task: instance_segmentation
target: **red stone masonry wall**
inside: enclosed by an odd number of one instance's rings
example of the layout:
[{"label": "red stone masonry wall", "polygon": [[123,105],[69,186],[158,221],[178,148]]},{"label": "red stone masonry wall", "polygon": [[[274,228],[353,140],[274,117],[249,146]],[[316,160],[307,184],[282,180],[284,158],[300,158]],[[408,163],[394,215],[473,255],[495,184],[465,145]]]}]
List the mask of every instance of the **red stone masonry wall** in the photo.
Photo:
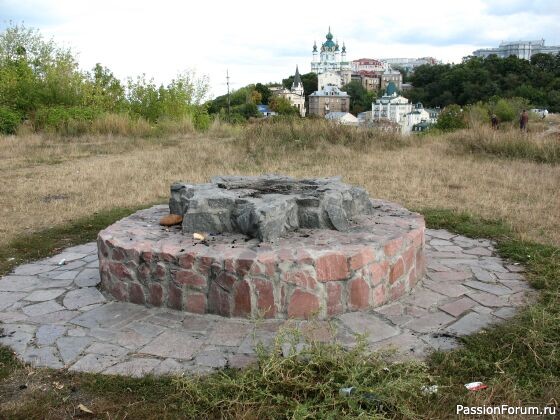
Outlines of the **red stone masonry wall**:
[{"label": "red stone masonry wall", "polygon": [[102,287],[118,300],[153,306],[163,306],[194,313],[213,313],[229,317],[306,318],[316,316],[322,320],[345,312],[369,309],[399,298],[413,288],[425,273],[424,250],[424,222],[421,216],[407,211],[391,203],[379,202],[381,207],[380,214],[366,217],[350,232],[323,230],[297,232],[273,244],[257,242],[235,234],[212,237],[205,246],[180,232],[180,227],[168,231],[157,225],[157,220],[168,211],[166,206],[157,206],[137,213],[120,221],[100,232],[98,242]]}]

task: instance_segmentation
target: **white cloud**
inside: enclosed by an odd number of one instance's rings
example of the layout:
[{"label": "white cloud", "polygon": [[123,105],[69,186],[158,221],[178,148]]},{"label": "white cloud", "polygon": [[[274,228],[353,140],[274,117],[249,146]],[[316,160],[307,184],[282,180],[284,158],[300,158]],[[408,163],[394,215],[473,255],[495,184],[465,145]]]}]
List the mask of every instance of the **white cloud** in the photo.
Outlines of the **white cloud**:
[{"label": "white cloud", "polygon": [[225,92],[225,73],[228,68],[235,88],[251,82],[279,81],[293,72],[297,63],[303,73],[309,71],[313,41],[322,42],[329,25],[340,42],[345,41],[351,59],[362,57],[400,57],[434,56],[448,62],[457,61],[477,48],[495,45],[501,40],[527,38],[536,39],[545,38],[549,45],[560,43],[557,22],[560,17],[558,0],[532,2],[513,0],[495,0],[445,1],[425,0],[421,2],[404,0],[391,4],[362,0],[347,3],[336,1],[307,2],[291,0],[275,3],[252,0],[241,2],[207,0],[194,2],[163,0],[157,2],[140,0],[108,0],[86,1],[60,0],[0,0],[0,21],[23,21],[78,52],[82,67],[88,69],[99,61],[122,78],[144,73],[160,82],[167,82],[180,71],[190,68],[209,75],[214,94]]}]

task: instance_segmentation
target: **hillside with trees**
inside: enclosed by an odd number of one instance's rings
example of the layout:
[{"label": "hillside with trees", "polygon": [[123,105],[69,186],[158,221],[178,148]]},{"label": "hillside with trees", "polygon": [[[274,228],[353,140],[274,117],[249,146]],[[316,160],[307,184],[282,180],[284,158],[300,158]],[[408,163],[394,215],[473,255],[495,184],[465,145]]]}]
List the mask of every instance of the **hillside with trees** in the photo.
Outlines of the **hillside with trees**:
[{"label": "hillside with trees", "polygon": [[0,34],[0,132],[13,134],[23,122],[34,131],[46,129],[73,134],[88,130],[93,122],[101,118],[106,121],[135,122],[141,120],[148,127],[163,121],[188,122],[199,128],[203,128],[209,124],[209,117],[202,103],[209,90],[207,77],[198,77],[194,72],[188,71],[179,74],[166,86],[157,84],[143,75],[123,83],[107,68],[98,63],[90,72],[81,71],[72,50],[59,47],[51,40],[45,40],[37,30],[20,25],[12,25]]},{"label": "hillside with trees", "polygon": [[547,108],[553,112],[560,112],[560,55],[536,54],[529,61],[512,56],[508,58],[499,58],[495,56],[484,58],[469,57],[459,64],[453,65],[427,65],[419,66],[411,77],[413,88],[406,95],[413,103],[421,102],[426,106],[438,106],[443,107],[450,104],[468,105],[481,101],[486,102],[496,97],[510,98],[515,97],[525,98],[535,107]]}]

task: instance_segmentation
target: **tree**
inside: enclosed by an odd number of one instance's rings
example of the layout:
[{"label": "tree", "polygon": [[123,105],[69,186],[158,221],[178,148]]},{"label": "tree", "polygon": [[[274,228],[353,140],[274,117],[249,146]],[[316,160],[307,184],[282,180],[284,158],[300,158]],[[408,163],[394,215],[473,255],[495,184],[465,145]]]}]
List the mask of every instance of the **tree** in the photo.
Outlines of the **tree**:
[{"label": "tree", "polygon": [[372,103],[376,96],[375,93],[367,91],[359,81],[353,81],[342,87],[342,90],[347,92],[351,99],[350,104],[350,112],[355,115],[359,113],[372,109]]},{"label": "tree", "polygon": [[[304,94],[306,98],[312,93],[318,90],[318,81],[317,74],[310,72],[300,76],[304,89]],[[282,80],[282,84],[285,88],[290,89],[293,84],[294,76],[292,75],[287,78]]]},{"label": "tree", "polygon": [[270,109],[276,112],[280,115],[299,115],[298,109],[289,102],[286,98],[279,96],[273,96],[269,101]]},{"label": "tree", "polygon": [[455,104],[451,104],[453,105],[446,106],[442,111],[439,116],[435,127],[443,131],[452,131],[463,128],[467,126],[464,113],[460,106]]},{"label": "tree", "polygon": [[261,97],[261,103],[267,105],[272,94],[271,90],[266,86],[258,82],[255,86],[255,90],[260,93]]}]

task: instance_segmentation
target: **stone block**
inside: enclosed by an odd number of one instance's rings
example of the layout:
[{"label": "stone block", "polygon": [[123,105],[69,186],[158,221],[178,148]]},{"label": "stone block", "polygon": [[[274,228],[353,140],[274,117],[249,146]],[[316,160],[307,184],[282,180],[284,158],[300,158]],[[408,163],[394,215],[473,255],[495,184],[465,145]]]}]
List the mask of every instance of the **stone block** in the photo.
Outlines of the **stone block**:
[{"label": "stone block", "polygon": [[318,297],[314,294],[297,288],[290,297],[288,307],[288,318],[307,319],[318,313],[320,305]]},{"label": "stone block", "polygon": [[390,270],[389,279],[389,283],[392,284],[396,282],[400,277],[404,275],[405,271],[405,267],[402,259],[400,257],[396,262],[396,263],[391,266]]},{"label": "stone block", "polygon": [[345,279],[349,276],[348,266],[346,258],[344,254],[333,252],[317,257],[315,264],[318,281],[333,281]]},{"label": "stone block", "polygon": [[368,283],[362,278],[357,278],[348,282],[348,304],[349,308],[353,310],[364,309],[368,307],[370,302],[370,287]]}]

